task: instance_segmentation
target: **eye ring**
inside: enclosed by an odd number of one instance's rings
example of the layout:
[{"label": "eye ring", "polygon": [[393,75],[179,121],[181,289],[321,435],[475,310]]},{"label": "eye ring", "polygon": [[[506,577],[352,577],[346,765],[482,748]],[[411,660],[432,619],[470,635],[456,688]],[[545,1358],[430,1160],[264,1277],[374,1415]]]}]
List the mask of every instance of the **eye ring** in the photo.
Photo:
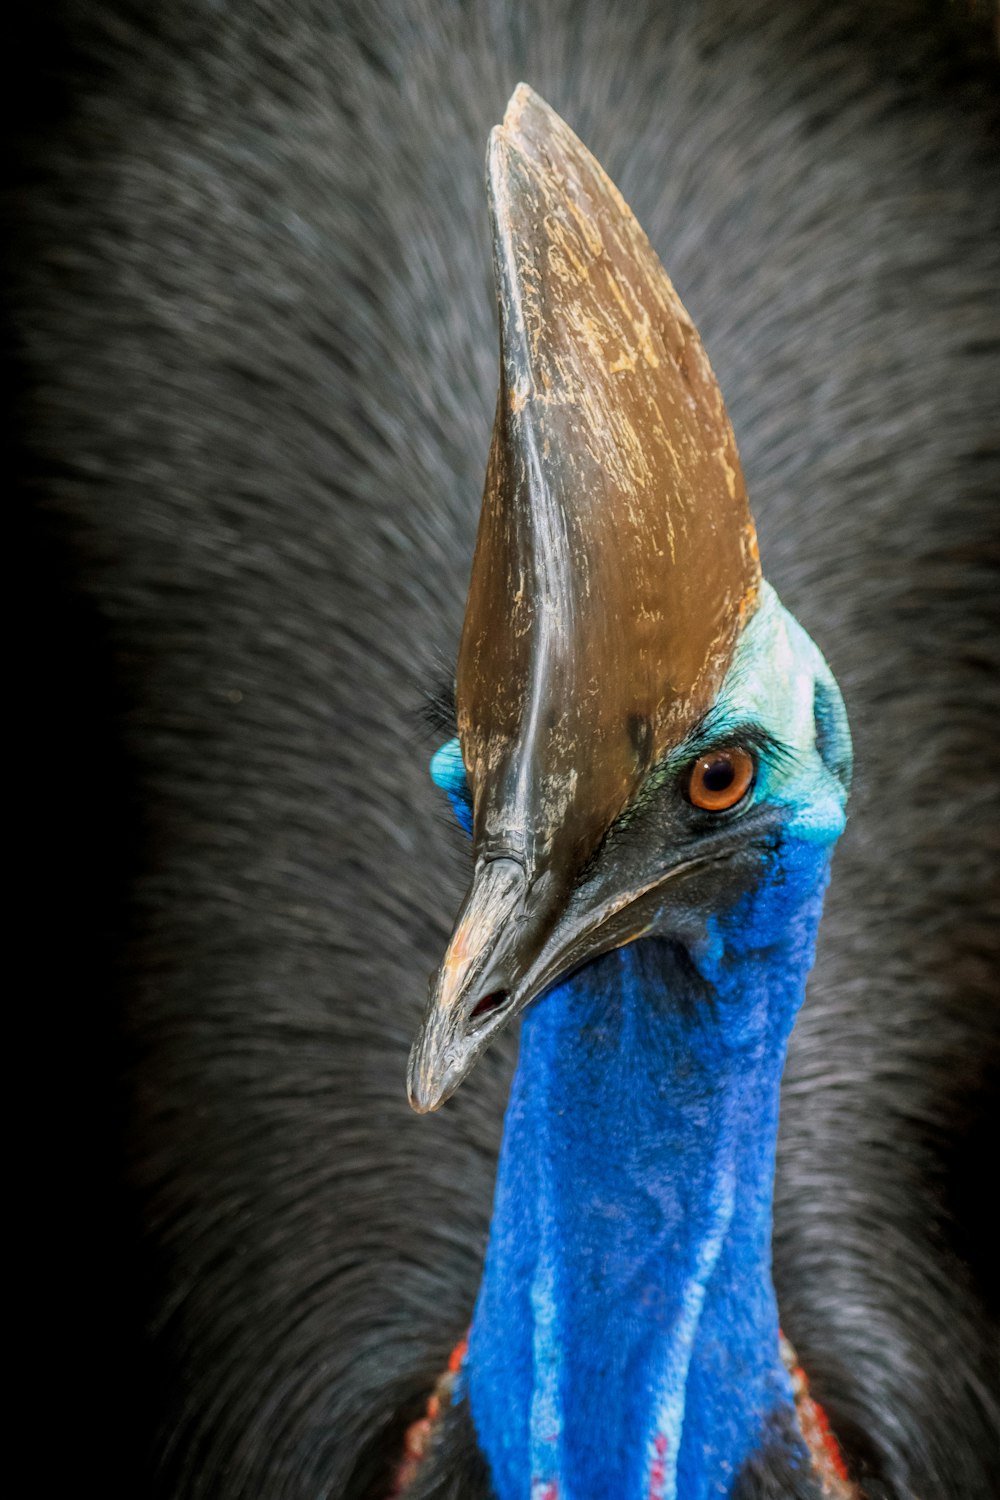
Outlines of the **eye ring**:
[{"label": "eye ring", "polygon": [[687,790],[688,798],[693,805],[706,811],[719,812],[731,809],[745,797],[753,784],[756,768],[753,756],[741,746],[729,746],[700,757],[691,768]]}]

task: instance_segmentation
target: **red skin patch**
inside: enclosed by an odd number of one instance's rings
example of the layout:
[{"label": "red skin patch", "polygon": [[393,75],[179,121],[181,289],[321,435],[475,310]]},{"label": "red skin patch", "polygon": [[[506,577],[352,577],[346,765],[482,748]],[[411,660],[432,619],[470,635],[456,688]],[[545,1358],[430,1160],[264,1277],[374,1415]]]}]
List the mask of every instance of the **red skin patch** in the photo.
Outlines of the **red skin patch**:
[{"label": "red skin patch", "polygon": [[845,1461],[824,1409],[810,1394],[807,1376],[795,1357],[792,1347],[782,1334],[781,1339],[781,1354],[791,1382],[800,1429],[812,1459],[814,1470],[822,1483],[824,1496],[830,1496],[832,1500],[857,1500],[858,1491],[850,1480]]},{"label": "red skin patch", "polygon": [[654,1440],[654,1448],[656,1456],[651,1463],[647,1496],[647,1500],[663,1500],[666,1474],[666,1457],[668,1449],[668,1442],[664,1433],[658,1433]]},{"label": "red skin patch", "polygon": [[815,1416],[822,1438],[824,1448],[839,1479],[846,1482],[848,1478],[848,1473],[844,1459],[837,1440],[832,1430],[826,1413],[823,1407],[813,1399],[812,1404]]},{"label": "red skin patch", "polygon": [[[413,1480],[430,1444],[435,1426],[441,1414],[443,1396],[450,1395],[451,1388],[464,1360],[467,1350],[467,1339],[463,1338],[452,1351],[449,1357],[446,1375],[439,1380],[427,1403],[424,1415],[416,1420],[407,1428],[404,1438],[402,1458],[395,1475],[393,1487],[389,1495],[389,1500],[398,1500]],[[551,1500],[559,1500],[554,1494]]]}]

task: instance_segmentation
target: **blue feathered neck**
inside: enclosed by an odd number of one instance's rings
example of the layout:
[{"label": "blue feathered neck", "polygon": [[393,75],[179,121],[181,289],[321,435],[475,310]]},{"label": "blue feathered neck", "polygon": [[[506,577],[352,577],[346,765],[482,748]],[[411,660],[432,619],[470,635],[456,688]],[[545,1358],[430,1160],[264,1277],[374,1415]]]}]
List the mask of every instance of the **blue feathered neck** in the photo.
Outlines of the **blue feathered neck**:
[{"label": "blue feathered neck", "polygon": [[802,998],[827,879],[829,848],[794,837],[766,857],[758,887],[726,913],[708,918],[702,943],[682,948],[658,939],[641,941],[600,959],[544,997],[524,1017],[520,1058],[507,1113],[490,1239],[462,1383],[499,1500],[700,1500],[728,1494],[747,1456],[766,1443],[769,1426],[793,1398],[779,1355],[777,1312],[770,1271],[772,1194],[779,1085],[789,1033]]}]

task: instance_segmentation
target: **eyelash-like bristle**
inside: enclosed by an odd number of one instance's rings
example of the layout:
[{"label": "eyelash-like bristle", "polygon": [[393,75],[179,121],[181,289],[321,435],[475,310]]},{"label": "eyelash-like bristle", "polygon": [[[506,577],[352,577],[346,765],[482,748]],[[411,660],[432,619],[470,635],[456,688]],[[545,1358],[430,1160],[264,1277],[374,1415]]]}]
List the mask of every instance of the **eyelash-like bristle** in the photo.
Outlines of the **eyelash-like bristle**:
[{"label": "eyelash-like bristle", "polygon": [[774,763],[780,765],[790,765],[800,758],[799,751],[758,725],[736,726],[736,730],[725,736],[726,743],[739,744],[750,750],[754,750]]},{"label": "eyelash-like bristle", "polygon": [[424,700],[419,709],[419,717],[423,727],[433,734],[443,733],[449,737],[454,736],[456,732],[456,707],[454,682],[449,679],[441,679],[435,686],[424,693]]},{"label": "eyelash-like bristle", "polygon": [[695,760],[735,745],[740,745],[780,765],[793,764],[799,757],[796,749],[759,725],[751,722],[737,723],[714,722],[710,713],[690,732],[683,747],[670,757],[674,765],[683,760]]}]

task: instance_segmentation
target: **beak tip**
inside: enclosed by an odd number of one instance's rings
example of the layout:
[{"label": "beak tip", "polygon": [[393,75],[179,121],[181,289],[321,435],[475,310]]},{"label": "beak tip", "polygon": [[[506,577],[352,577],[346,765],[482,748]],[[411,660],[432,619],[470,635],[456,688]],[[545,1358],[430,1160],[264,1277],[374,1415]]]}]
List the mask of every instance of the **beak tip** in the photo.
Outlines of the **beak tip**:
[{"label": "beak tip", "polygon": [[454,1090],[448,1087],[450,1077],[438,1075],[435,1069],[428,1067],[420,1037],[411,1051],[408,1068],[407,1085],[408,1100],[411,1108],[416,1114],[423,1115],[435,1112],[444,1104]]},{"label": "beak tip", "polygon": [[408,1101],[413,1112],[419,1115],[426,1115],[437,1112],[447,1100],[454,1091],[432,1086],[426,1089],[421,1083],[409,1085],[408,1092]]}]

